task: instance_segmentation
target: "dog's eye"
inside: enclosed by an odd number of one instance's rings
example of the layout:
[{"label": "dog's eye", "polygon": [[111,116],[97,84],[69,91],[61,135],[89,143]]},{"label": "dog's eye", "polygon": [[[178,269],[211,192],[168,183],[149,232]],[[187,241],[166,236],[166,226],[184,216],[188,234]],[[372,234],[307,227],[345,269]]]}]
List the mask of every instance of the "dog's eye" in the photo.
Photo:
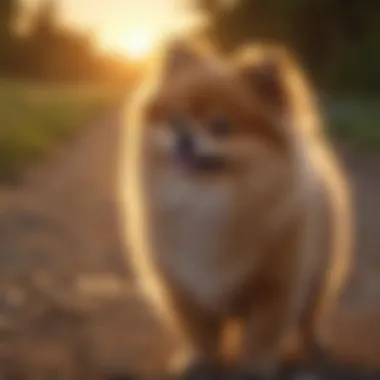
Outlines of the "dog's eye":
[{"label": "dog's eye", "polygon": [[212,134],[219,137],[224,137],[228,135],[231,131],[231,125],[230,121],[226,118],[222,117],[218,117],[211,120],[209,127]]},{"label": "dog's eye", "polygon": [[178,131],[182,131],[187,129],[188,124],[186,120],[186,119],[179,117],[174,117],[169,120],[170,127],[171,126],[174,130]]}]

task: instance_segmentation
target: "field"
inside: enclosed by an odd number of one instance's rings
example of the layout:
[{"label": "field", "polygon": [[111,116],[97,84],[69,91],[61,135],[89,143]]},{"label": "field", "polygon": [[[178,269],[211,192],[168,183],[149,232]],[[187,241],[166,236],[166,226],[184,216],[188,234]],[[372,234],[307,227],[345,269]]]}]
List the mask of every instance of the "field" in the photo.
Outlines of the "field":
[{"label": "field", "polygon": [[46,156],[59,142],[66,141],[74,135],[93,118],[97,116],[106,108],[116,103],[121,96],[120,89],[97,86],[88,86],[82,85],[74,86],[44,85],[9,83],[2,82],[0,86],[0,180],[5,181],[15,179],[26,165]]}]

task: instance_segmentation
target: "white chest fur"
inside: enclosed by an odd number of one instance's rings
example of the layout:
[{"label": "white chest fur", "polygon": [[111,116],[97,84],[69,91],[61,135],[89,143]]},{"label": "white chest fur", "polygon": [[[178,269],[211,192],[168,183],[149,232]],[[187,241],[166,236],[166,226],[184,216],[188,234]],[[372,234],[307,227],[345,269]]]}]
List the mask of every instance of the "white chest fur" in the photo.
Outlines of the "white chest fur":
[{"label": "white chest fur", "polygon": [[241,277],[246,267],[237,263],[231,268],[231,260],[224,260],[230,252],[226,251],[227,242],[232,214],[234,210],[234,188],[232,184],[226,182],[210,183],[193,182],[175,171],[168,171],[160,174],[157,181],[152,184],[150,195],[152,203],[151,216],[152,227],[155,236],[154,253],[160,262],[188,292],[206,307],[214,309],[221,307],[236,279]]}]

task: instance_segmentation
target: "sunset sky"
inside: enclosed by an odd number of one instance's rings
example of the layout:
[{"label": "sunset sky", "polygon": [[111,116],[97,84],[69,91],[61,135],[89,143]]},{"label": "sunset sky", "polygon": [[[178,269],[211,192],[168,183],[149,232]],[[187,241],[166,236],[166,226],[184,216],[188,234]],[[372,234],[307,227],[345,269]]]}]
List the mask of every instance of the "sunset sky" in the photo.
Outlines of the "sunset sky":
[{"label": "sunset sky", "polygon": [[[61,17],[64,22],[69,23],[78,27],[93,30],[99,42],[100,47],[110,49],[116,49],[126,53],[138,55],[150,49],[155,42],[172,31],[188,27],[196,22],[196,16],[189,11],[189,0],[58,0],[61,8]],[[42,0],[23,0],[26,6],[32,9]]]}]

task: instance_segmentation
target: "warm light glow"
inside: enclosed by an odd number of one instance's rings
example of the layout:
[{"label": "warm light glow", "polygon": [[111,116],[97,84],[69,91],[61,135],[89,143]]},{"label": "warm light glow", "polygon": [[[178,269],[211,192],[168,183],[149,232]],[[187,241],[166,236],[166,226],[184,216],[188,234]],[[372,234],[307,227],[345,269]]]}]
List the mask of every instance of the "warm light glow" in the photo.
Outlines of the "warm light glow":
[{"label": "warm light glow", "polygon": [[130,58],[135,59],[140,59],[145,57],[149,52],[152,47],[152,41],[149,39],[148,35],[140,31],[136,31],[127,35],[121,47]]},{"label": "warm light glow", "polygon": [[[115,0],[111,1],[97,0],[59,0],[59,22],[67,26],[90,33],[97,43],[97,47],[103,52],[110,52],[123,55],[137,61],[144,60],[155,50],[160,43],[175,34],[181,34],[188,31],[204,22],[204,17],[194,10],[189,0]],[[19,0],[24,5],[26,14],[31,14],[39,4],[46,0]]]}]

